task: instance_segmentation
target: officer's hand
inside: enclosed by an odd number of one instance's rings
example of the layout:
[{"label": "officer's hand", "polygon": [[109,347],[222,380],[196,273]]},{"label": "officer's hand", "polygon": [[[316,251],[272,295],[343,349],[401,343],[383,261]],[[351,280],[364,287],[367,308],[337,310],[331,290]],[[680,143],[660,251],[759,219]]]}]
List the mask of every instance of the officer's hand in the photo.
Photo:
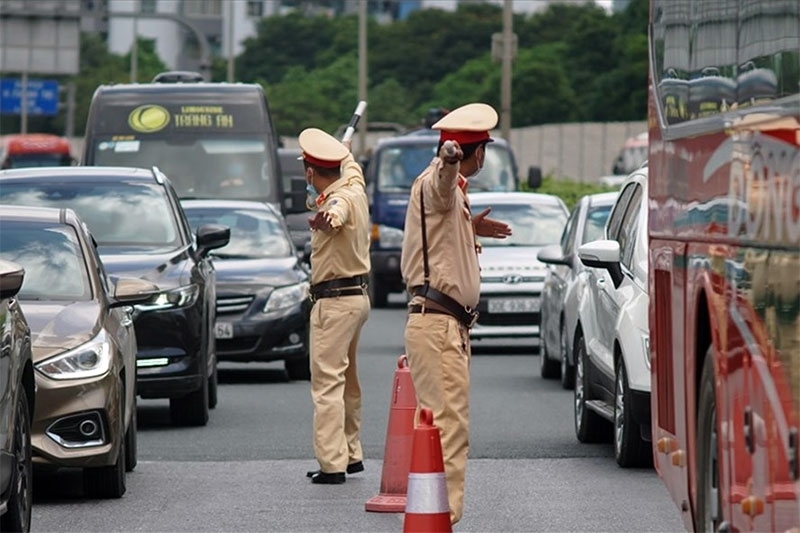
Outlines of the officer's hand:
[{"label": "officer's hand", "polygon": [[439,157],[448,164],[454,164],[463,159],[463,152],[460,146],[456,141],[448,140],[443,143],[439,153]]},{"label": "officer's hand", "polygon": [[508,224],[492,219],[486,217],[491,212],[491,208],[487,208],[480,213],[472,218],[473,227],[476,235],[484,237],[490,237],[502,239],[512,235],[512,230]]},{"label": "officer's hand", "polygon": [[314,216],[308,219],[310,228],[313,232],[314,230],[327,231],[332,228],[332,219],[330,214],[326,211],[318,211]]}]

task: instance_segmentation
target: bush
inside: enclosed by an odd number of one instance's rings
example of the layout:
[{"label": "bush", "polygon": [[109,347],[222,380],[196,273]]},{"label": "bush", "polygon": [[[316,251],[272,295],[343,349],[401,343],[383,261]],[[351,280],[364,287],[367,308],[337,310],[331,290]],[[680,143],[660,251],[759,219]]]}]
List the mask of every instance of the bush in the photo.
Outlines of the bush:
[{"label": "bush", "polygon": [[[569,180],[558,180],[550,176],[543,177],[542,185],[534,192],[546,194],[551,194],[560,197],[570,210],[582,196],[589,194],[618,191],[618,188],[610,187],[595,183],[586,183]],[[522,183],[523,190],[527,190],[527,183]]]}]

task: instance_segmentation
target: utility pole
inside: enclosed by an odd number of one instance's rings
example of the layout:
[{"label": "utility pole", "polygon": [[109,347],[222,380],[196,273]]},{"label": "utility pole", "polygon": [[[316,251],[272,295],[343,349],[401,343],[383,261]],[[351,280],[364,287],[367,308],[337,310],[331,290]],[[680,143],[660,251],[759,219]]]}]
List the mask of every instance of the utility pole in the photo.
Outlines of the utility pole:
[{"label": "utility pole", "polygon": [[510,142],[511,118],[512,92],[511,81],[512,83],[512,62],[516,51],[513,40],[515,36],[512,29],[513,19],[512,0],[504,0],[502,37],[503,43],[501,80],[501,110],[500,117],[502,137]]},{"label": "utility pole", "polygon": [[[359,2],[359,35],[358,52],[359,56],[358,71],[358,100],[368,102],[367,95],[367,2],[363,0]],[[365,154],[366,148],[367,117],[369,111],[365,110],[364,114],[361,118],[361,126],[358,131],[358,135],[359,143],[357,155]]]},{"label": "utility pole", "polygon": [[234,22],[234,2],[229,0],[228,7],[228,28],[227,30],[228,34],[227,45],[228,49],[227,68],[227,82],[232,83],[234,80],[234,53],[233,46],[234,40],[233,36]]},{"label": "utility pole", "polygon": [[138,17],[134,16],[133,23],[133,42],[131,52],[130,79],[131,83],[137,83],[138,79]]}]

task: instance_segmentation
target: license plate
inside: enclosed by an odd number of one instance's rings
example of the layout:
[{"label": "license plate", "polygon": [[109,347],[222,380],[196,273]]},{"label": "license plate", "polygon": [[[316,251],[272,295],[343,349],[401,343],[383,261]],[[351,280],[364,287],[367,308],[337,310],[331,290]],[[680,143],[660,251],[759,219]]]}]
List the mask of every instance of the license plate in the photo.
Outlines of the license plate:
[{"label": "license plate", "polygon": [[229,339],[234,337],[233,330],[233,324],[229,323],[221,322],[217,322],[215,325],[215,339]]},{"label": "license plate", "polygon": [[538,312],[540,308],[540,300],[537,298],[508,298],[504,299],[488,299],[488,312],[497,314],[516,313],[525,313]]}]

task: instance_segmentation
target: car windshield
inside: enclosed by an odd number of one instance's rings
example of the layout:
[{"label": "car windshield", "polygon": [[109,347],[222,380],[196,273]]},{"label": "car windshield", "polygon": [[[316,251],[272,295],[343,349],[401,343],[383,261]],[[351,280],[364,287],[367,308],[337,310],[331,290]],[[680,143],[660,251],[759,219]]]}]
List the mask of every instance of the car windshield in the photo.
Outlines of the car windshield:
[{"label": "car windshield", "polygon": [[[438,139],[417,144],[410,144],[382,149],[378,163],[377,188],[385,192],[400,192],[409,191],[414,180],[429,164],[435,155]],[[471,191],[513,191],[516,187],[514,170],[510,153],[504,146],[488,143],[484,165],[481,171],[469,180]]]},{"label": "car windshield", "polygon": [[170,178],[180,198],[222,198],[241,199],[266,198],[271,196],[271,180],[266,145],[263,139],[256,135],[219,138],[205,138],[185,135],[167,139],[140,139],[119,141],[101,140],[95,144],[95,166],[123,166],[149,168],[156,166]]},{"label": "car windshield", "polygon": [[605,225],[607,219],[611,210],[612,205],[606,205],[602,206],[595,206],[589,209],[587,213],[584,228],[582,243],[586,243],[603,238]]},{"label": "car windshield", "polygon": [[38,153],[34,154],[20,154],[9,156],[3,164],[3,168],[9,169],[14,168],[47,167],[52,166],[68,166],[72,164],[72,158],[68,155],[57,153]]},{"label": "car windshield", "polygon": [[228,226],[231,231],[229,244],[219,249],[210,252],[213,256],[221,258],[273,258],[288,257],[294,255],[294,245],[286,234],[279,218],[268,211],[244,209],[231,209],[204,207],[184,207],[186,214],[194,232],[202,224],[217,224]]},{"label": "car windshield", "polygon": [[499,203],[490,205],[471,204],[472,216],[479,214],[488,207],[492,209],[488,217],[506,223],[512,228],[512,235],[505,239],[497,239],[485,237],[477,237],[482,247],[525,246],[542,246],[559,243],[567,215],[560,205],[553,203],[525,203],[511,204]]},{"label": "car windshield", "polygon": [[54,183],[45,184],[22,181],[0,181],[0,200],[4,203],[15,205],[26,205],[74,209],[86,223],[99,245],[132,246],[144,245],[151,246],[180,246],[180,238],[176,220],[171,209],[164,187],[154,182],[125,181],[71,181],[67,178],[54,177]]},{"label": "car windshield", "polygon": [[25,268],[25,278],[18,297],[22,300],[51,300],[84,301],[92,299],[92,292],[86,265],[76,234],[71,227],[62,225],[16,221],[3,221],[0,242],[0,255],[3,259],[17,263]]}]

